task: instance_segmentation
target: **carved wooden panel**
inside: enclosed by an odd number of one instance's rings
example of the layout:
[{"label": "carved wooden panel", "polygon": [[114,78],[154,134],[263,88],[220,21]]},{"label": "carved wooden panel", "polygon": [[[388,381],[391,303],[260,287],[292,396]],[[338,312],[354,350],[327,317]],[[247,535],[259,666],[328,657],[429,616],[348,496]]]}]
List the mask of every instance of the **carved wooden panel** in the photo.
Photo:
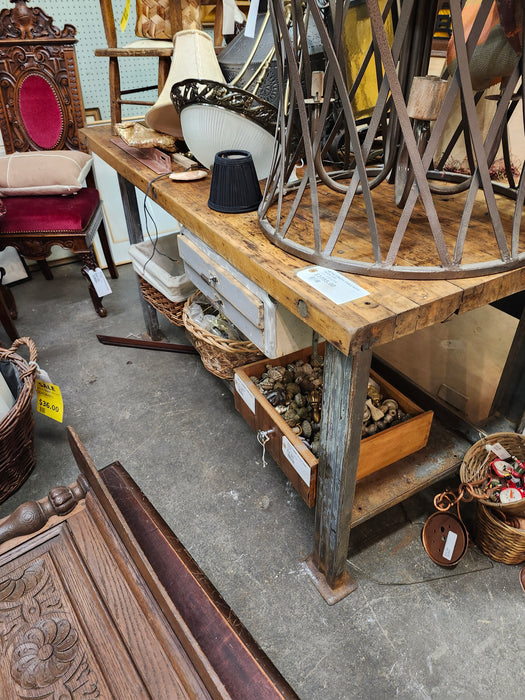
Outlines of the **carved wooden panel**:
[{"label": "carved wooden panel", "polygon": [[92,514],[84,507],[76,510],[67,523],[60,524],[9,551],[0,558],[0,694],[2,698],[48,698],[52,700],[79,699],[83,700],[157,698],[210,698],[209,694],[126,553],[119,543],[102,511],[91,499]]},{"label": "carved wooden panel", "polygon": [[40,7],[26,7],[27,0],[10,0],[15,3],[14,9],[3,9],[0,13],[0,39],[30,40],[35,38],[44,39],[67,38],[73,38],[76,33],[76,29],[72,25],[66,24],[62,31],[57,27],[53,25],[53,18],[45,13]]},{"label": "carved wooden panel", "polygon": [[0,699],[81,700],[103,699],[206,700],[299,700],[296,695],[124,469],[116,461],[99,473],[72,427],[68,427],[68,438],[81,473],[74,485],[54,488],[44,499],[24,503],[0,523]]},{"label": "carved wooden panel", "polygon": [[20,698],[46,697],[57,698],[81,697],[88,699],[112,696],[73,605],[62,583],[50,550],[54,539],[27,554],[19,561],[15,560],[1,569],[0,586],[0,661],[5,697]]}]

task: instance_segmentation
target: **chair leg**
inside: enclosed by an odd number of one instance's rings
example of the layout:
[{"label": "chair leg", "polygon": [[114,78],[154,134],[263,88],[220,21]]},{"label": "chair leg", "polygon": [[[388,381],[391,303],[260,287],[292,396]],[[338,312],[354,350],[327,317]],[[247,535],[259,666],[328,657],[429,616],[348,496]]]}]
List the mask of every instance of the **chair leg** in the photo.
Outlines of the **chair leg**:
[{"label": "chair leg", "polygon": [[110,100],[111,122],[112,130],[113,134],[117,135],[116,124],[122,122],[121,99],[121,95],[120,76],[118,58],[116,57],[109,57],[109,88]]},{"label": "chair leg", "polygon": [[107,236],[106,228],[104,222],[102,221],[98,229],[98,232],[101,245],[110,275],[112,279],[118,279],[118,272],[113,259]]},{"label": "chair leg", "polygon": [[4,303],[10,318],[13,320],[17,319],[18,315],[15,299],[13,294],[11,290],[8,286],[4,285],[3,281],[6,273],[5,268],[0,267],[0,296]]},{"label": "chair leg", "polygon": [[95,270],[97,266],[94,255],[91,252],[80,254],[80,256],[84,264],[81,270],[82,274],[87,280],[89,284],[88,288],[95,310],[100,317],[107,317],[107,312],[102,303],[101,297],[99,297],[93,285],[88,273],[88,270]]},{"label": "chair leg", "polygon": [[158,93],[160,94],[165,84],[168,77],[171,66],[172,60],[172,56],[168,57],[159,57],[158,76]]},{"label": "chair leg", "polygon": [[53,280],[53,274],[49,265],[46,260],[38,260],[37,262],[40,269],[43,275],[46,280]]},{"label": "chair leg", "polygon": [[18,332],[12,320],[12,319],[17,317],[16,306],[14,303],[14,299],[10,290],[0,283],[0,321],[4,328],[10,340],[12,341],[16,340],[19,336]]}]

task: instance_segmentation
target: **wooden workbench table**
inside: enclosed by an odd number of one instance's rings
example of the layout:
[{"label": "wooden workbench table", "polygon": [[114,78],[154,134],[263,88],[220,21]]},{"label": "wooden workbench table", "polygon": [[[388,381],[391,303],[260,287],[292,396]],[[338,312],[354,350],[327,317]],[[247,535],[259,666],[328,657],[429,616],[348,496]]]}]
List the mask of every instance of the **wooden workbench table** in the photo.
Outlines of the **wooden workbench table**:
[{"label": "wooden workbench table", "polygon": [[[373,348],[447,319],[452,315],[481,307],[525,288],[525,268],[483,277],[453,280],[398,280],[349,275],[369,295],[339,306],[297,277],[297,271],[308,266],[305,262],[281,250],[267,240],[259,228],[256,212],[242,215],[220,214],[207,207],[210,179],[194,182],[174,182],[165,177],[152,182],[156,174],[111,142],[111,127],[103,125],[86,128],[83,132],[90,150],[115,169],[118,174],[130,241],[134,243],[143,240],[135,189],[149,190],[149,196],[188,229],[328,341],[325,358],[325,383],[318,476],[314,548],[309,564],[314,580],[329,603],[334,602],[356,587],[345,567],[351,526],[390,506],[441,477],[457,465],[458,456],[468,443],[439,432],[424,451],[372,477],[369,488],[356,489],[356,474],[361,434],[362,417]],[[521,319],[498,396],[498,407],[516,406],[514,377],[519,377],[524,367],[523,351],[525,319]],[[148,330],[154,337],[157,331],[155,311],[146,307],[145,317]],[[525,397],[519,397],[520,417],[525,407]]]}]

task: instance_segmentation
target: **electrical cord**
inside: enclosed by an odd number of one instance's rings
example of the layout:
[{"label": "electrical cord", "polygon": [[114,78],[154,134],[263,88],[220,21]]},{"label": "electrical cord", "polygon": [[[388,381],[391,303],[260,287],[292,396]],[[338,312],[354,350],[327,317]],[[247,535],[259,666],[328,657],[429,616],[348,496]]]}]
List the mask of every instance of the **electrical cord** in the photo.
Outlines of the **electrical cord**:
[{"label": "electrical cord", "polygon": [[[148,199],[150,199],[150,193],[152,185],[159,180],[170,175],[172,173],[163,173],[149,181],[144,197],[143,204],[143,209],[146,233],[153,246],[152,252],[149,257],[144,263],[142,273],[144,274],[146,267],[156,254],[157,253],[167,258],[174,263],[178,263],[180,261],[171,257],[157,248],[158,244],[159,236],[158,228],[155,219],[148,206]],[[152,223],[155,233],[154,238],[153,238],[149,228],[148,221]]]}]

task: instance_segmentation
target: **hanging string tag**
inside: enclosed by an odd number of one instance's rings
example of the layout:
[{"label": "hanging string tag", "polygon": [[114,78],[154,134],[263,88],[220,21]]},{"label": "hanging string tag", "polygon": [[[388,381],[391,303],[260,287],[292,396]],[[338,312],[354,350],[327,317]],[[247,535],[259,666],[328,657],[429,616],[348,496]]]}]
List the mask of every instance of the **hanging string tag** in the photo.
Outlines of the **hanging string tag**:
[{"label": "hanging string tag", "polygon": [[259,443],[262,447],[262,460],[263,468],[267,468],[266,458],[265,460],[266,452],[266,443],[270,440],[270,436],[274,429],[274,428],[266,431],[260,430],[258,431],[256,436]]},{"label": "hanging string tag", "polygon": [[111,288],[102,270],[98,266],[94,269],[96,270],[86,269],[87,274],[91,281],[95,290],[99,297],[102,297],[112,293]]},{"label": "hanging string tag", "polygon": [[51,380],[49,374],[39,366],[37,362],[31,360],[29,363],[30,366],[35,366],[36,368],[35,378],[43,382],[51,383]]},{"label": "hanging string tag", "polygon": [[489,454],[489,457],[491,452],[495,454],[499,459],[504,460],[511,458],[511,454],[499,443],[496,443],[492,445],[486,444],[485,448]]},{"label": "hanging string tag", "polygon": [[36,371],[35,382],[37,398],[37,412],[38,412],[62,424],[64,407],[60,388],[52,383],[50,378],[47,372],[39,367],[35,361],[28,364],[36,366]]}]

